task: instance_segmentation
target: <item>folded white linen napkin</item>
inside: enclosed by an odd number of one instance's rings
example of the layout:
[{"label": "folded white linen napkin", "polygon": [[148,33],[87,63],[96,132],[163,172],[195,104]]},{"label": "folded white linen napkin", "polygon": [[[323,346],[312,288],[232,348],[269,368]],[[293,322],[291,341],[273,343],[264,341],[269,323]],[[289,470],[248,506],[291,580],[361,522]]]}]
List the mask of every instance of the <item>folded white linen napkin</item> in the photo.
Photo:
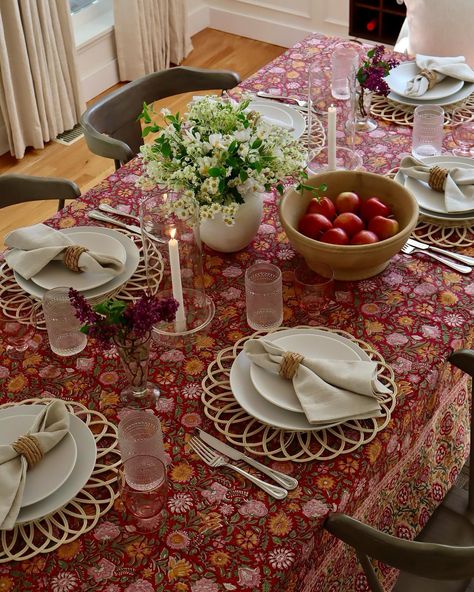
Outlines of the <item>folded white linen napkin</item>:
[{"label": "folded white linen napkin", "polygon": [[412,79],[407,82],[406,89],[406,95],[416,97],[424,95],[428,90],[448,76],[456,79],[463,80],[467,82],[474,82],[474,72],[466,62],[464,56],[448,57],[439,57],[416,54],[416,65],[421,70],[425,70],[433,75],[433,81],[430,86],[429,75],[424,76],[420,73]]},{"label": "folded white linen napkin", "polygon": [[[301,357],[295,372],[291,379],[298,399],[309,422],[315,426],[340,421],[380,416],[380,406],[375,393],[388,393],[389,389],[377,379],[377,363],[370,361],[361,361],[329,360]],[[280,374],[281,364],[285,364],[285,350],[276,344],[262,339],[250,339],[244,343],[244,351],[251,362],[274,374]]]},{"label": "folded white linen napkin", "polygon": [[294,131],[294,127],[287,123],[280,120],[277,120],[273,118],[266,115],[262,115],[261,118],[265,123],[276,126],[280,127],[289,131]]},{"label": "folded white linen napkin", "polygon": [[[17,229],[9,233],[5,239],[5,244],[10,250],[5,253],[5,258],[8,266],[26,279],[30,279],[53,260],[63,260],[67,248],[74,245],[73,235],[68,236],[61,232],[43,224],[37,224],[32,226]],[[77,263],[81,271],[109,273],[111,278],[123,271],[125,261],[119,258],[106,255],[93,251],[85,251],[80,254]]]},{"label": "folded white linen napkin", "polygon": [[[474,168],[466,168],[456,167],[449,170],[443,184],[444,192],[444,199],[445,207],[447,212],[459,212],[468,211],[474,209]],[[399,170],[394,179],[404,186],[407,177],[430,184],[430,172],[434,166],[422,162],[411,156],[407,156],[401,161]]]},{"label": "folded white linen napkin", "polygon": [[[6,445],[0,445],[0,530],[11,530],[14,526],[20,509],[28,467],[27,455],[21,454],[14,448],[20,449],[17,442]],[[69,415],[63,400],[54,400],[43,409],[34,419],[26,435],[34,437],[33,448],[37,444],[44,455],[57,445],[68,432],[69,428]]]}]

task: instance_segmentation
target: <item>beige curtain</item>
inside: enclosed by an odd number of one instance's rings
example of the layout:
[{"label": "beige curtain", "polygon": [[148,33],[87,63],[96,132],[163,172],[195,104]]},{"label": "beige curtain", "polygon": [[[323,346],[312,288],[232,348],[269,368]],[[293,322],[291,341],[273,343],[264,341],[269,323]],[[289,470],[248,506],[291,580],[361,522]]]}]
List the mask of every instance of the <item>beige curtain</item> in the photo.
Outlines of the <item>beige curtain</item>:
[{"label": "beige curtain", "polygon": [[192,49],[187,22],[186,0],[114,0],[115,34],[119,67],[120,79],[124,81],[133,80],[150,73],[168,68],[170,63],[179,64]]},{"label": "beige curtain", "polygon": [[54,138],[60,133],[73,127],[78,121],[84,106],[81,100],[75,58],[75,46],[68,0],[0,0],[0,109],[6,127],[11,153],[17,158],[23,158],[26,147],[43,148],[45,143]]}]

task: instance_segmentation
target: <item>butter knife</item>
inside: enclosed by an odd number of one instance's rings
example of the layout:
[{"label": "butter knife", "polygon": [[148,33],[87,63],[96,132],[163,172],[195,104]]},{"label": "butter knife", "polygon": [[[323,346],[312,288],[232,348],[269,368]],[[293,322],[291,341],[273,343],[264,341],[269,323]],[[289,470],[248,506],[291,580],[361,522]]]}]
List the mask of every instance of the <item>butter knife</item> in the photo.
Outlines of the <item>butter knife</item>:
[{"label": "butter knife", "polygon": [[88,212],[88,218],[95,220],[108,223],[128,230],[133,233],[137,234],[141,236],[141,230],[139,226],[125,223],[117,220],[102,213],[96,210]]},{"label": "butter knife", "polygon": [[298,481],[295,479],[283,473],[272,469],[252,458],[234,449],[201,429],[198,429],[199,437],[205,442],[217,451],[234,460],[241,460],[263,473],[288,490],[294,490],[298,485]]},{"label": "butter knife", "polygon": [[435,252],[446,256],[459,261],[467,265],[474,266],[474,257],[469,256],[437,247],[434,245],[424,243],[411,238],[409,238],[407,242],[410,245],[418,248],[424,250]]}]

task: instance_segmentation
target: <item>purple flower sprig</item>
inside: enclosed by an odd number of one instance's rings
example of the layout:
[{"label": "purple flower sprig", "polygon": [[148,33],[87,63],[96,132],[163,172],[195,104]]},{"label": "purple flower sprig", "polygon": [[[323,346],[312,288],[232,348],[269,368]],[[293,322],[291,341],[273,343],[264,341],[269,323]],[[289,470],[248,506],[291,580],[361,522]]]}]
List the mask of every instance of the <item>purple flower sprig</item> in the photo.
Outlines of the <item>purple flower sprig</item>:
[{"label": "purple flower sprig", "polygon": [[357,72],[356,77],[362,89],[367,90],[385,96],[390,92],[390,88],[384,78],[388,75],[391,69],[399,64],[398,60],[391,58],[385,58],[384,54],[385,50],[384,45],[379,45],[369,50],[365,60]]},{"label": "purple flower sprig", "polygon": [[105,346],[109,347],[116,341],[123,341],[129,337],[140,338],[150,331],[155,324],[161,321],[170,322],[174,320],[179,304],[174,298],[162,299],[146,294],[133,303],[127,303],[120,300],[110,299],[93,306],[78,292],[71,288],[69,292],[70,301],[74,308],[76,316],[83,324],[81,331],[98,340]]}]

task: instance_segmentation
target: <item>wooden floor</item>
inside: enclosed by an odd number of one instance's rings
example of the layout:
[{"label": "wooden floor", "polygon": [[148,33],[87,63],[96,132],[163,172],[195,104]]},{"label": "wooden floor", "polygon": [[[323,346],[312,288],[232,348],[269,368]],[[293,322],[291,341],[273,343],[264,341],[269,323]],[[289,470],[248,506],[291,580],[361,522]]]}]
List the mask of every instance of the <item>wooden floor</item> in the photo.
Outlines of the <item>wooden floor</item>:
[{"label": "wooden floor", "polygon": [[[17,160],[7,154],[0,156],[0,174],[11,173],[18,173],[42,176],[66,177],[75,181],[84,193],[113,171],[113,165],[110,160],[91,154],[87,147],[83,137],[70,146],[65,146],[51,141],[43,150],[29,150],[23,159]],[[285,49],[281,47],[211,29],[205,29],[194,36],[192,40],[194,49],[184,61],[182,65],[210,68],[235,70],[244,79],[281,54]],[[55,204],[46,202],[33,202],[3,209],[0,224],[0,245],[5,234],[14,228],[31,224],[44,220],[55,211]],[[179,97],[164,101],[171,110],[183,112],[183,108],[189,100],[189,96],[183,95]]]}]

